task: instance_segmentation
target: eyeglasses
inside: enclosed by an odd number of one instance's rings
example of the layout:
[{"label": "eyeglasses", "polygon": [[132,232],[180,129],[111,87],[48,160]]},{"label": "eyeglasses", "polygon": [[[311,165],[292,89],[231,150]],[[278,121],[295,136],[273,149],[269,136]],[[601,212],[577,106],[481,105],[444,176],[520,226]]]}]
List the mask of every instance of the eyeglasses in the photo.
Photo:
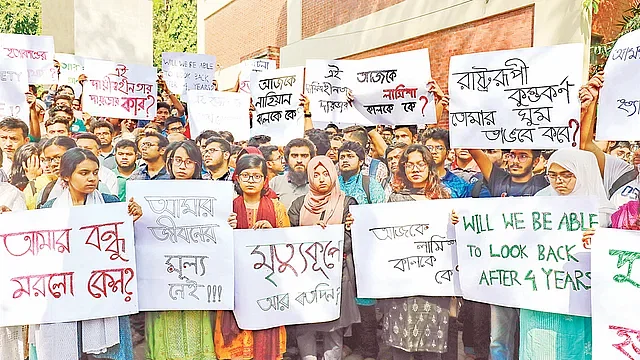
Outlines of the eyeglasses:
[{"label": "eyeglasses", "polygon": [[203,151],[203,155],[206,155],[213,154],[218,151],[222,152],[222,150],[221,149],[213,148],[209,148],[211,149],[206,149]]},{"label": "eyeglasses", "polygon": [[524,162],[529,159],[532,158],[528,155],[523,153],[519,154],[517,154],[509,153],[505,155],[505,158],[508,160],[513,160],[517,159],[519,163],[520,162]]},{"label": "eyeglasses", "polygon": [[47,164],[51,164],[55,163],[59,164],[61,160],[61,156],[57,156],[50,158],[45,158],[47,157],[42,158],[42,162],[46,163]]},{"label": "eyeglasses", "polygon": [[261,174],[254,174],[242,173],[239,175],[239,179],[244,182],[249,182],[250,179],[253,182],[259,182],[263,180],[264,176]]},{"label": "eyeglasses", "polygon": [[167,128],[167,131],[168,133],[179,132],[185,128],[182,126],[179,127],[169,128]]},{"label": "eyeglasses", "polygon": [[179,167],[183,165],[188,168],[195,167],[196,164],[198,164],[194,161],[190,159],[183,159],[176,157],[175,156],[172,160],[173,164],[175,167]]},{"label": "eyeglasses", "polygon": [[146,148],[157,146],[159,145],[159,144],[147,142],[143,142],[145,143],[141,143],[140,146],[141,149]]},{"label": "eyeglasses", "polygon": [[551,183],[552,182],[556,182],[561,179],[563,183],[567,183],[572,180],[575,176],[573,173],[569,172],[562,172],[564,173],[556,174],[554,173],[548,174],[544,177]]},{"label": "eyeglasses", "polygon": [[424,162],[420,162],[422,163],[415,163],[417,164],[410,163],[406,163],[404,166],[406,170],[412,170],[415,168],[416,168],[420,171],[421,171],[427,168],[428,164]]},{"label": "eyeglasses", "polygon": [[434,150],[440,151],[440,152],[445,150],[445,147],[441,145],[434,146],[432,145],[427,145],[426,147],[430,152]]}]

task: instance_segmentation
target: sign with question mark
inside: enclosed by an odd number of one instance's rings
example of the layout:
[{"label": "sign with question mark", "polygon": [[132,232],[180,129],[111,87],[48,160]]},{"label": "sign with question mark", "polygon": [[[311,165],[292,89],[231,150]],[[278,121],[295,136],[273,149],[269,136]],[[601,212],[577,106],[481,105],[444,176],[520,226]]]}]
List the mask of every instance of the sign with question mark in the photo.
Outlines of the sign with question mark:
[{"label": "sign with question mark", "polygon": [[95,116],[136,119],[141,120],[151,120],[156,116],[157,94],[157,71],[155,67],[132,64],[125,64],[109,61],[85,59],[84,67],[87,78],[83,88],[83,110]]},{"label": "sign with question mark", "polygon": [[449,124],[451,148],[496,149],[555,149],[579,146],[579,133],[580,103],[578,92],[582,82],[583,54],[583,44],[568,44],[553,46],[468,54],[452,57],[450,62],[449,87],[450,97]]},{"label": "sign with question mark", "polygon": [[29,107],[26,100],[25,94],[28,90],[28,72],[25,61],[15,60],[0,59],[0,118],[7,116],[18,118],[29,124]]}]

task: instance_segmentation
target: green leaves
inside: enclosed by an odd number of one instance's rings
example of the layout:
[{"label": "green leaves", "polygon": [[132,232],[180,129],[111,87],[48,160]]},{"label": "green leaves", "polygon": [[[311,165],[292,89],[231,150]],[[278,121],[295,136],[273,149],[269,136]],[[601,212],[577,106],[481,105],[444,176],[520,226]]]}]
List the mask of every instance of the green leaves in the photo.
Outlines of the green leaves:
[{"label": "green leaves", "polygon": [[153,0],[153,10],[154,14],[153,29],[154,53],[154,66],[161,68],[162,64],[162,60],[161,56],[162,52],[197,52],[197,9],[196,11],[197,0]]},{"label": "green leaves", "polygon": [[41,35],[41,7],[40,0],[0,0],[0,33],[9,33],[31,35]]},{"label": "green leaves", "polygon": [[[618,39],[630,32],[640,29],[640,3],[635,5],[624,14],[621,20],[617,24],[620,28],[620,32],[615,39],[609,42],[596,45],[591,47],[591,53],[600,58],[606,59],[608,58]],[[603,70],[604,64],[592,64],[595,65],[593,71]],[[588,2],[599,2],[602,0],[583,0],[583,5]]]}]

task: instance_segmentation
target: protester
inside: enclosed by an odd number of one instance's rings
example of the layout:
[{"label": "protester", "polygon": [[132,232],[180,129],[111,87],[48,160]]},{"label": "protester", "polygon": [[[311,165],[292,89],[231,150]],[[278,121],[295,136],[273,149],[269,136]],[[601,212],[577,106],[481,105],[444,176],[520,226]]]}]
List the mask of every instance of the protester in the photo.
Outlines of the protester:
[{"label": "protester", "polygon": [[309,140],[315,145],[316,149],[316,155],[326,155],[329,150],[330,150],[331,146],[329,135],[328,133],[322,130],[318,129],[310,129],[305,131],[304,138]]},{"label": "protester", "polygon": [[414,143],[418,141],[418,135],[417,126],[413,125],[397,125],[394,130],[394,142],[399,143],[397,142],[402,142],[408,145],[412,145]]},{"label": "protester", "polygon": [[167,135],[174,134],[184,134],[186,130],[181,118],[173,116],[166,118],[164,126]]},{"label": "protester", "polygon": [[[94,344],[99,350],[95,352],[102,358],[118,360],[124,360],[132,358],[132,346],[129,320],[128,316],[120,316],[115,324],[111,321],[104,321],[100,319],[82,321],[82,337],[78,333],[78,329],[75,323],[59,323],[38,325],[37,330],[44,339],[54,336],[64,341],[59,342],[49,341],[35,342],[32,356],[41,358],[70,359],[73,354],[77,358],[78,349],[66,346],[67,339],[98,339],[102,336],[102,346]],[[119,202],[118,198],[112,195],[102,193],[97,190],[98,184],[99,161],[94,153],[85,149],[75,148],[64,153],[61,158],[59,168],[60,179],[64,182],[63,191],[55,198],[50,198],[41,208],[61,208]],[[128,213],[135,221],[142,216],[142,208],[131,198],[128,207]],[[117,345],[111,346],[106,345],[114,338],[119,338]]]},{"label": "protester", "polygon": [[257,136],[252,136],[247,143],[247,146],[255,147],[257,148],[263,145],[270,145],[271,137],[266,135],[255,135]]},{"label": "protester", "polygon": [[41,164],[49,168],[49,173],[44,173],[36,178],[33,183],[33,186],[29,185],[24,190],[25,197],[28,209],[32,210],[40,207],[51,198],[57,198],[64,188],[62,188],[63,182],[59,177],[60,165],[60,159],[67,150],[77,147],[75,141],[68,137],[56,137],[47,140],[42,146],[42,155]]},{"label": "protester", "polygon": [[[381,184],[386,184],[388,176],[388,170],[385,164],[378,159],[374,159],[370,156],[366,155],[365,161],[362,167],[362,173],[376,179]],[[352,126],[343,130],[345,141],[353,141],[358,142],[368,153],[369,145],[369,134],[366,129],[360,126]],[[376,130],[372,130],[371,133],[377,134]]]},{"label": "protester", "polygon": [[49,139],[50,138],[58,136],[70,136],[70,132],[68,118],[61,116],[54,116],[56,117],[51,117],[44,123],[46,135]]},{"label": "protester", "polygon": [[[236,192],[240,195],[233,200],[233,215],[230,219],[230,225],[237,229],[263,229],[289,227],[290,223],[285,206],[277,200],[267,198],[264,186],[266,184],[267,172],[266,161],[261,156],[254,154],[248,154],[238,159],[236,170],[237,179],[234,183]],[[215,340],[217,357],[222,360],[239,359],[252,359],[279,360],[286,351],[286,332],[284,326],[276,328],[255,331],[243,330],[239,329],[232,311],[218,311],[216,318]]]},{"label": "protester", "polygon": [[287,171],[282,175],[277,176],[270,181],[270,186],[275,192],[282,203],[289,209],[294,200],[308,193],[309,189],[308,181],[307,168],[309,161],[316,156],[315,147],[308,139],[293,139],[284,147],[284,158],[287,165]]},{"label": "protester", "polygon": [[[383,300],[383,339],[386,344],[391,347],[393,360],[408,360],[413,358],[426,359],[440,359],[440,354],[446,353],[448,348],[454,344],[448,344],[447,335],[449,326],[453,326],[449,321],[449,311],[451,301],[449,297],[408,297],[404,298]],[[442,184],[436,172],[435,164],[428,149],[424,145],[414,144],[407,147],[400,159],[396,176],[393,183],[393,191],[388,202],[417,201],[450,198],[450,194]]]},{"label": "protester", "polygon": [[316,334],[321,333],[324,339],[324,360],[341,360],[344,330],[353,324],[360,322],[360,314],[355,299],[355,273],[351,251],[351,239],[350,228],[352,221],[348,206],[357,204],[354,198],[347,196],[340,188],[338,182],[338,175],[332,160],[325,156],[317,156],[309,161],[307,169],[309,188],[309,192],[305,195],[298,198],[293,202],[288,212],[292,226],[308,226],[319,225],[323,227],[334,224],[345,224],[345,230],[343,248],[344,256],[342,277],[340,317],[335,321],[313,324],[297,325],[295,329],[297,336],[297,342],[301,357],[306,360],[316,360],[317,349]]},{"label": "protester", "polygon": [[158,133],[149,132],[145,134],[141,140],[138,147],[141,153],[142,159],[145,162],[133,172],[128,179],[132,180],[165,180],[170,178],[165,165],[163,157],[169,142],[165,137]]},{"label": "protester", "polygon": [[[101,166],[99,172],[99,182],[98,187],[99,191],[117,196],[118,192],[118,182],[114,172],[107,167]],[[88,150],[98,157],[100,152],[99,148],[100,146],[100,141],[93,133],[83,133],[76,136],[76,143],[79,148],[83,148]]]},{"label": "protester", "polygon": [[341,146],[342,146],[343,142],[343,138],[339,136],[334,136],[330,141],[330,148],[325,155],[332,159],[332,160],[337,166],[338,162],[338,151]]},{"label": "protester", "polygon": [[[520,314],[520,359],[527,360],[539,359],[542,353],[553,359],[591,359],[591,318],[521,309]],[[536,196],[594,196],[599,202],[600,226],[608,227],[612,213],[617,210],[608,199],[598,171],[598,166],[595,156],[585,151],[570,149],[561,149],[550,156],[547,167],[547,176],[551,185],[537,193]],[[555,341],[548,341],[549,337],[553,337]]]},{"label": "protester", "polygon": [[114,126],[110,123],[106,121],[97,121],[91,126],[90,131],[92,133],[100,140],[100,147],[99,158],[101,162],[101,165],[113,171],[116,167],[113,138],[114,138],[115,134]]},{"label": "protester", "polygon": [[283,156],[280,151],[278,147],[273,145],[264,145],[259,147],[259,151],[263,154],[266,161],[268,172],[268,181],[279,175],[283,173],[284,169]]},{"label": "protester", "polygon": [[204,148],[203,156],[204,160],[204,165],[203,170],[205,179],[219,180],[232,181],[233,172],[229,167],[229,162],[231,146],[225,139],[218,137],[212,137],[206,139],[201,147]]},{"label": "protester", "polygon": [[22,191],[29,185],[35,188],[34,180],[43,173],[40,164],[40,150],[37,144],[31,143],[26,143],[18,148],[15,154],[15,158],[9,175],[10,183]]},{"label": "protester", "polygon": [[2,164],[2,169],[5,174],[9,174],[13,163],[15,152],[18,148],[29,141],[29,130],[26,124],[22,120],[12,117],[6,117],[0,121],[0,148],[2,152],[3,159]]},{"label": "protester", "polygon": [[114,172],[117,178],[118,184],[118,196],[121,201],[126,201],[126,182],[137,167],[136,160],[138,153],[137,148],[134,142],[129,140],[120,140],[115,146],[115,154],[116,168]]},{"label": "protester", "polygon": [[197,136],[195,140],[196,144],[201,150],[201,151],[204,156],[205,144],[206,146],[206,140],[213,137],[220,137],[220,135],[218,132],[211,130],[205,130]]}]

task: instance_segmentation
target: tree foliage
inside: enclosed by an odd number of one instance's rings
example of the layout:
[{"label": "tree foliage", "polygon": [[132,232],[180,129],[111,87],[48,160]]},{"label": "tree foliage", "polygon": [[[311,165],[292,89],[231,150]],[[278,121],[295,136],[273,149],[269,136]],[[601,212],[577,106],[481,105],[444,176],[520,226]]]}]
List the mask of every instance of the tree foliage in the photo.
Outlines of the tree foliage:
[{"label": "tree foliage", "polygon": [[591,12],[594,14],[597,14],[599,10],[599,5],[602,0],[583,0],[582,3],[583,3],[583,7],[586,11]]},{"label": "tree foliage", "polygon": [[161,68],[161,56],[162,52],[197,52],[197,0],[153,0],[153,25],[154,65]]},{"label": "tree foliage", "polygon": [[42,30],[41,21],[41,5],[40,0],[0,0],[0,33],[8,33],[32,35],[40,35]]},{"label": "tree foliage", "polygon": [[[609,56],[618,39],[627,34],[633,31],[640,29],[640,3],[637,3],[623,15],[622,19],[616,24],[621,28],[620,32],[612,41],[596,45],[591,48],[592,53],[603,59],[607,59]],[[599,70],[603,68],[604,64],[596,65],[596,70]]]}]

